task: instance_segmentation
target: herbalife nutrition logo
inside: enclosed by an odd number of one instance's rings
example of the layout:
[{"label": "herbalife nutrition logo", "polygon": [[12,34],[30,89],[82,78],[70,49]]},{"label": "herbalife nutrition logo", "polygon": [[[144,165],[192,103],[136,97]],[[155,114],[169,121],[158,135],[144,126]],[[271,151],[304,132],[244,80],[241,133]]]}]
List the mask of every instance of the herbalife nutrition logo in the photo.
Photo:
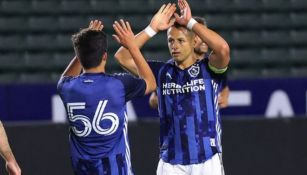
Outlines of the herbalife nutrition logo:
[{"label": "herbalife nutrition logo", "polygon": [[185,83],[184,85],[180,85],[175,83],[163,83],[162,90],[162,94],[165,95],[179,94],[186,93],[201,91],[203,91],[205,90],[205,86],[204,81],[203,79],[196,79]]}]

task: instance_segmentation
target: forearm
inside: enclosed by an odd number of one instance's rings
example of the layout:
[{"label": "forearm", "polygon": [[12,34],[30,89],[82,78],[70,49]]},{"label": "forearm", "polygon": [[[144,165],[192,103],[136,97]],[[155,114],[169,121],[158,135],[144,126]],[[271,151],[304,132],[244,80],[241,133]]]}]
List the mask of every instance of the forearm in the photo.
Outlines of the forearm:
[{"label": "forearm", "polygon": [[75,56],[71,61],[65,70],[62,75],[62,77],[65,76],[77,76],[81,73],[82,67],[78,58]]},{"label": "forearm", "polygon": [[[167,4],[163,4],[158,11],[153,17],[148,27],[145,28],[145,29],[135,36],[135,41],[137,46],[140,48],[152,37],[159,31],[163,31],[167,29],[174,24],[175,20],[171,18],[176,10],[176,4],[169,3]],[[121,47],[114,56],[121,65],[123,67],[134,74],[137,74],[135,66],[136,68],[134,61],[133,61],[130,53],[123,47]]]},{"label": "forearm", "polygon": [[[118,51],[117,51],[115,55],[115,59],[119,62],[122,67],[123,67],[128,71],[135,75],[138,75],[135,63],[134,62],[131,54],[124,46],[120,47]],[[144,30],[143,30],[135,36],[135,40],[136,44],[139,48],[143,47],[143,46],[150,38],[145,32]]]},{"label": "forearm", "polygon": [[214,60],[210,60],[210,63],[212,63],[218,68],[226,68],[229,62],[229,56],[230,50],[227,42],[218,34],[212,30],[198,23],[196,23],[192,28],[195,33],[201,38],[203,42],[205,42],[208,46],[213,52],[214,56]]},{"label": "forearm", "polygon": [[11,150],[8,140],[5,130],[1,121],[0,122],[0,153],[1,155],[6,161],[15,160],[14,156]]},{"label": "forearm", "polygon": [[137,72],[140,78],[144,79],[147,85],[146,92],[145,94],[147,94],[155,90],[156,88],[156,82],[153,74],[149,66],[145,60],[138,47],[136,45],[134,46],[129,47],[129,51],[131,55],[133,60],[135,63]]}]

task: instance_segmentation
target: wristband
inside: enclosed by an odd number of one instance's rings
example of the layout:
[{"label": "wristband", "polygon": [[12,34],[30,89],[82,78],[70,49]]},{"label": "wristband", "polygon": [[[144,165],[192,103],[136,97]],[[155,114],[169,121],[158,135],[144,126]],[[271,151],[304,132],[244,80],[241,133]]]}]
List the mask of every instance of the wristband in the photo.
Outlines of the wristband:
[{"label": "wristband", "polygon": [[188,23],[187,26],[188,29],[191,30],[192,30],[193,26],[198,22],[193,18],[191,18]]},{"label": "wristband", "polygon": [[158,33],[152,29],[152,26],[151,28],[149,24],[145,29],[146,30],[144,30],[146,34],[150,37],[152,37]]}]

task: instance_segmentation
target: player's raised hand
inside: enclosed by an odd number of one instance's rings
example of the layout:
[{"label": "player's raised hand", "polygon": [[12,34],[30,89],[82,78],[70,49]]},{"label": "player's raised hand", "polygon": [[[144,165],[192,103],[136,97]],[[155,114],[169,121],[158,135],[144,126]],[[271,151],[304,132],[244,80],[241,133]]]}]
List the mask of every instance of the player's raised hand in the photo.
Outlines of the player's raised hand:
[{"label": "player's raised hand", "polygon": [[165,30],[167,29],[174,24],[175,20],[176,19],[172,18],[173,15],[176,10],[176,4],[174,4],[168,3],[167,5],[163,4],[159,10],[153,17],[150,23],[151,28],[156,31],[156,32]]},{"label": "player's raised hand", "polygon": [[176,12],[174,15],[176,19],[176,22],[184,26],[186,26],[191,18],[192,18],[192,15],[190,7],[186,0],[178,0],[178,4],[180,11],[180,17]]},{"label": "player's raised hand", "polygon": [[121,19],[120,22],[116,21],[114,22],[113,27],[116,33],[117,34],[112,35],[115,40],[126,48],[128,49],[130,47],[136,46],[134,34],[132,31],[131,27],[128,21],[123,21],[125,20]]},{"label": "player's raised hand", "polygon": [[90,23],[88,28],[92,30],[102,31],[100,30],[102,30],[104,26],[103,27],[102,21],[96,20],[93,21],[93,19]]}]

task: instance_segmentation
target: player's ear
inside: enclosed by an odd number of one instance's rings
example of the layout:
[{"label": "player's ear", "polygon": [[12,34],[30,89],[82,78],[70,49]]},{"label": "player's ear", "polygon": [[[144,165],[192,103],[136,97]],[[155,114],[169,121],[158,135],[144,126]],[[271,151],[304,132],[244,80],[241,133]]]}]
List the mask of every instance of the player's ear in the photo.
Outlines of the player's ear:
[{"label": "player's ear", "polygon": [[107,52],[105,52],[102,57],[102,60],[105,61],[107,60],[107,55],[108,57]]},{"label": "player's ear", "polygon": [[202,40],[196,35],[194,35],[192,40],[193,46],[193,48],[195,48],[199,40]]}]

